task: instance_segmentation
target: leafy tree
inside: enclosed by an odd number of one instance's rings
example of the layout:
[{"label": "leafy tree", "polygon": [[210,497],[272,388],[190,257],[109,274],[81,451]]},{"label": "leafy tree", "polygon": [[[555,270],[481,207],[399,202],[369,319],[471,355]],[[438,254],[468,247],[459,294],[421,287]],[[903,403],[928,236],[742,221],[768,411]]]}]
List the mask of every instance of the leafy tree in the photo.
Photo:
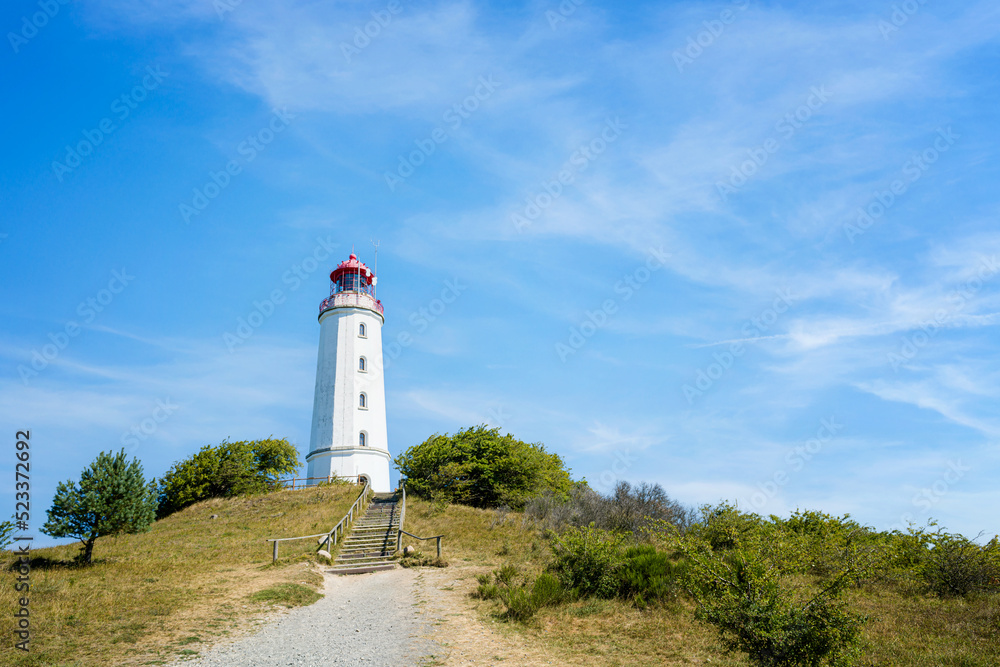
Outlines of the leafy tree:
[{"label": "leafy tree", "polygon": [[156,480],[146,481],[140,462],[135,458],[128,462],[123,448],[118,454],[103,452],[82,472],[79,484],[70,481],[59,483],[48,518],[41,531],[54,537],[71,537],[79,539],[84,546],[83,562],[91,563],[94,544],[99,536],[143,532],[149,529],[155,518],[156,502]]},{"label": "leafy tree", "polygon": [[226,497],[265,492],[276,488],[278,477],[282,474],[294,473],[300,466],[297,449],[285,439],[268,439],[252,441],[224,442],[217,446],[207,445],[188,459],[175,463],[162,478],[159,490],[159,516],[162,517],[202,500],[214,497]]},{"label": "leafy tree", "polygon": [[529,444],[508,435],[500,435],[500,429],[482,425],[472,428],[459,430],[454,436],[434,434],[423,443],[409,448],[393,461],[407,480],[407,489],[424,497],[486,508],[506,505],[521,510],[529,497],[549,491],[562,495],[568,494],[573,484],[561,458],[557,455],[548,453],[541,443]]}]

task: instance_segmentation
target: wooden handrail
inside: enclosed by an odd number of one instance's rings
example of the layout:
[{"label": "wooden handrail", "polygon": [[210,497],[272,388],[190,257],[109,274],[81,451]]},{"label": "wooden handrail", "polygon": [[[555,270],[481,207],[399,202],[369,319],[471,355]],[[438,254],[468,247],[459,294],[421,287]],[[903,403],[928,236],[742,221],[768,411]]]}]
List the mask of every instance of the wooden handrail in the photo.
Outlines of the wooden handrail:
[{"label": "wooden handrail", "polygon": [[436,539],[437,554],[437,558],[441,559],[441,540],[445,535],[441,535],[428,537],[420,537],[418,536],[403,530],[399,530],[397,540],[397,552],[399,552],[401,545],[402,535],[405,534],[416,539],[424,541],[432,539]]},{"label": "wooden handrail", "polygon": [[[316,477],[296,478],[298,477],[274,480],[277,485],[286,485],[290,482],[290,489],[295,490],[297,481],[306,482],[314,481],[331,483],[336,480],[341,480],[356,483],[360,483],[360,475],[356,476],[340,476],[332,474],[324,477]],[[307,488],[309,484],[303,484],[299,488]]]},{"label": "wooden handrail", "polygon": [[399,530],[402,530],[404,526],[406,506],[406,492],[405,487],[406,479],[400,479],[401,503],[401,508],[400,515]]},{"label": "wooden handrail", "polygon": [[327,538],[321,541],[317,550],[325,546],[329,549],[331,542],[334,546],[337,542],[337,535],[338,529],[342,536],[345,528],[345,520],[349,524],[353,522],[355,512],[358,508],[359,503],[368,496],[371,491],[371,485],[369,480],[366,480],[364,487],[348,511],[334,527],[328,532],[319,534],[304,536],[285,538],[270,538],[265,541],[269,542],[273,542],[273,547],[272,562],[276,562],[278,558],[278,546],[280,542],[314,538],[324,536]]}]

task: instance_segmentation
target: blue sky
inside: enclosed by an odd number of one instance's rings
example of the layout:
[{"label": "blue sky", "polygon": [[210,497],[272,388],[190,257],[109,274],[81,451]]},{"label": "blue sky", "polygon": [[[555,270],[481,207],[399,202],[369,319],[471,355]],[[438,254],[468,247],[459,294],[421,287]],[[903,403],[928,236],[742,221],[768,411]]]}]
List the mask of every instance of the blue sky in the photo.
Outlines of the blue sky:
[{"label": "blue sky", "polygon": [[957,532],[995,534],[1000,450],[998,339],[1000,316],[1000,169],[1000,7],[994,2],[818,3],[396,2],[241,3],[237,0],[45,3],[8,2],[2,11],[3,151],[0,155],[1,413],[8,443],[2,491],[13,506],[14,433],[32,430],[32,524],[37,531],[57,482],[77,476],[99,451],[127,446],[154,476],[205,444],[275,435],[308,445],[318,335],[317,306],[329,291],[328,272],[353,250],[372,262],[372,239],[379,239],[379,295],[386,307],[386,386],[390,450],[395,454],[431,435],[485,422],[547,447],[601,491],[619,479],[656,482],[689,505],[730,500],[765,515],[809,507],[853,516],[882,530],[934,518]]}]

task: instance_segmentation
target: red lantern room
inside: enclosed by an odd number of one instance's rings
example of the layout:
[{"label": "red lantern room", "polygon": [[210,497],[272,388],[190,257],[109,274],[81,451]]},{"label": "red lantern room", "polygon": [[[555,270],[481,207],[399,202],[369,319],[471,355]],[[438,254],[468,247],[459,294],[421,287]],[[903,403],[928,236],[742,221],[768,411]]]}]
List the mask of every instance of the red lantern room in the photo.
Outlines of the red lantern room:
[{"label": "red lantern room", "polygon": [[346,261],[340,263],[330,275],[331,285],[330,297],[322,302],[320,306],[320,314],[333,307],[342,306],[367,307],[382,314],[383,308],[380,302],[375,297],[377,279],[373,271],[352,253]]},{"label": "red lantern room", "polygon": [[371,270],[352,253],[348,260],[340,263],[336,269],[330,274],[331,283],[331,295],[346,292],[352,292],[366,294],[374,296],[375,277]]}]

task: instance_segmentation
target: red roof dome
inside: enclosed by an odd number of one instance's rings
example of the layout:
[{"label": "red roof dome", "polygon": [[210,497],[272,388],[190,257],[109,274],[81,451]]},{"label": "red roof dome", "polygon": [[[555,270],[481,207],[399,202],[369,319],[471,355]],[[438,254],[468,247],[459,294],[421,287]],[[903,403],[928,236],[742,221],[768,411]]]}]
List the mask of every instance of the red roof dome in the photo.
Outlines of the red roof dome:
[{"label": "red roof dome", "polygon": [[370,268],[358,259],[356,255],[352,253],[347,260],[340,263],[337,267],[330,275],[330,279],[335,282],[337,278],[345,273],[359,273],[364,277],[366,284],[371,284],[374,275]]}]

